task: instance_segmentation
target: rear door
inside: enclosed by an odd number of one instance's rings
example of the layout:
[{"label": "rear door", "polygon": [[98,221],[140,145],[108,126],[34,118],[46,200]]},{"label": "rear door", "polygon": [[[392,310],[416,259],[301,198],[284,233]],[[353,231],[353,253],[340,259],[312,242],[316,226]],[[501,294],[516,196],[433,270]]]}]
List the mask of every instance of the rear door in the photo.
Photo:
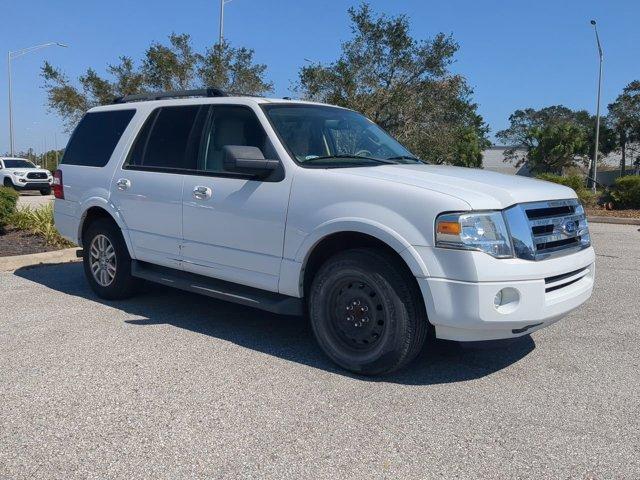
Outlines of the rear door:
[{"label": "rear door", "polygon": [[159,107],[150,114],[139,134],[122,168],[116,171],[111,188],[113,202],[122,216],[127,226],[136,259],[176,268],[180,268],[180,247],[182,236],[182,192],[185,172],[195,167],[201,128],[198,124],[202,111],[208,108],[197,105]]}]

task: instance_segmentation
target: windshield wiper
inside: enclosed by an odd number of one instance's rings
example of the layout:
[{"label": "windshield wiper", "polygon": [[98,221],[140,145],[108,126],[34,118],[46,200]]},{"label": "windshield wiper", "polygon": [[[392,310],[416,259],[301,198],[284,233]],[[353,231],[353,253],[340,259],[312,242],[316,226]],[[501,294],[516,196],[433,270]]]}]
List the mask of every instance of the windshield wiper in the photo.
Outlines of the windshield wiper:
[{"label": "windshield wiper", "polygon": [[394,156],[387,159],[390,160],[412,160],[419,163],[425,163],[425,162],[417,157],[410,155],[401,155],[397,156]]},{"label": "windshield wiper", "polygon": [[385,164],[397,164],[398,162],[391,159],[384,159],[372,157],[362,156],[358,156],[354,154],[337,154],[335,155],[331,155],[314,157],[310,158],[304,160],[303,163],[319,160],[344,159],[360,159],[372,161]]}]

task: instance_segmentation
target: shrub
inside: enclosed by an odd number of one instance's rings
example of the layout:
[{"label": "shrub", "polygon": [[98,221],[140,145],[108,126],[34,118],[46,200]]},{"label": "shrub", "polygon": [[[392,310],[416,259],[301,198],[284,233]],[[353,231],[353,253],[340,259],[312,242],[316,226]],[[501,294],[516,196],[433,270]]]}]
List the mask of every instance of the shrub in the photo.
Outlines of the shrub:
[{"label": "shrub", "polygon": [[5,187],[0,187],[0,232],[3,231],[4,227],[8,224],[11,217],[16,210],[17,201],[19,196],[17,192],[14,189]]},{"label": "shrub", "polygon": [[49,204],[33,210],[29,207],[22,208],[17,210],[11,215],[10,222],[15,228],[22,230],[27,230],[44,238],[46,244],[56,247],[69,247],[74,245],[59,235],[54,225],[53,212],[53,206]]},{"label": "shrub", "polygon": [[584,180],[580,175],[575,174],[566,176],[562,176],[553,174],[542,174],[537,176],[538,179],[548,181],[566,186],[573,189],[584,206],[596,206],[598,195],[593,193],[592,191],[586,188]]},{"label": "shrub", "polygon": [[617,208],[640,208],[640,176],[634,176],[624,176],[616,179],[611,193],[614,203]]}]

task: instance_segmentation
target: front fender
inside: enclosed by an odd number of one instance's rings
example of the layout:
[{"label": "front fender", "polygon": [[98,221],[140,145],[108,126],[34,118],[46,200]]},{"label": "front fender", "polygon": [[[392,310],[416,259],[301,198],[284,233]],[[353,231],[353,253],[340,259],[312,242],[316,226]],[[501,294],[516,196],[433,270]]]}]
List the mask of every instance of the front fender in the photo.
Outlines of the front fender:
[{"label": "front fender", "polygon": [[302,297],[302,282],[305,266],[309,257],[317,245],[324,239],[333,234],[347,232],[361,233],[376,238],[395,250],[404,260],[415,277],[427,277],[428,273],[426,265],[414,247],[396,231],[381,223],[368,219],[353,217],[333,219],[320,225],[307,235],[298,249],[293,259],[283,259],[279,289],[281,293]]}]

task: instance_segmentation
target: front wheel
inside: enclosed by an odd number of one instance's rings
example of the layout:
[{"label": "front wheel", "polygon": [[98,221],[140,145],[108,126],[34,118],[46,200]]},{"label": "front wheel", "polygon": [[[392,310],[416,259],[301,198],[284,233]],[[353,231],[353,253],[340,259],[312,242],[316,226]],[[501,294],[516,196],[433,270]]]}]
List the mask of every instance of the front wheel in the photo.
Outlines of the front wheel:
[{"label": "front wheel", "polygon": [[359,374],[370,375],[389,373],[406,365],[414,359],[423,347],[428,332],[428,324],[424,307],[415,281],[396,259],[382,251],[374,249],[354,249],[339,254],[331,258],[320,268],[313,281],[309,294],[309,313],[314,334],[320,346],[331,359],[343,368]]},{"label": "front wheel", "polygon": [[128,298],[135,293],[135,280],[131,273],[131,259],[120,230],[114,222],[107,219],[101,218],[91,223],[83,236],[83,260],[85,275],[91,288],[99,297],[111,300]]},{"label": "front wheel", "polygon": [[51,188],[44,188],[39,190],[42,196],[46,196],[51,195]]}]

